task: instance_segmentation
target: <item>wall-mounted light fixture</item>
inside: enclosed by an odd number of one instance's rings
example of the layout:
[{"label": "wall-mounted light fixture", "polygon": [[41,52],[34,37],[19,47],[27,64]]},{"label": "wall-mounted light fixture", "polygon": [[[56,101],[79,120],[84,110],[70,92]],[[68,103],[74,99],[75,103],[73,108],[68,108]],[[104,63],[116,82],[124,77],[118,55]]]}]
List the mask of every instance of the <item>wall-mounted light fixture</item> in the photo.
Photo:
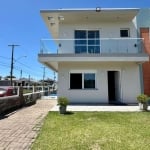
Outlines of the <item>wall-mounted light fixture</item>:
[{"label": "wall-mounted light fixture", "polygon": [[50,21],[50,25],[53,26],[55,24],[55,20],[54,17],[50,16],[48,16],[48,20]]},{"label": "wall-mounted light fixture", "polygon": [[101,8],[100,7],[96,7],[96,12],[100,12],[101,10]]},{"label": "wall-mounted light fixture", "polygon": [[56,24],[53,22],[49,24],[52,26]]},{"label": "wall-mounted light fixture", "polygon": [[50,16],[48,16],[48,20],[52,21],[53,19],[54,21],[54,17]]},{"label": "wall-mounted light fixture", "polygon": [[58,16],[58,18],[61,22],[62,21],[64,20],[64,16]]}]

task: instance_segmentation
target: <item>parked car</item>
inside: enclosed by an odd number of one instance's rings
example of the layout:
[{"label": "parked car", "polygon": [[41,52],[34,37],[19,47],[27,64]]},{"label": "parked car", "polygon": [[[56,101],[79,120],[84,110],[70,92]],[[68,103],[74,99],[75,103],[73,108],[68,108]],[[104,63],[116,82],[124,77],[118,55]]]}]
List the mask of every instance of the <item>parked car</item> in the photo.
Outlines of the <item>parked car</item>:
[{"label": "parked car", "polygon": [[13,87],[7,86],[6,87],[4,86],[2,87],[0,87],[0,97],[9,96],[17,95],[17,89]]}]

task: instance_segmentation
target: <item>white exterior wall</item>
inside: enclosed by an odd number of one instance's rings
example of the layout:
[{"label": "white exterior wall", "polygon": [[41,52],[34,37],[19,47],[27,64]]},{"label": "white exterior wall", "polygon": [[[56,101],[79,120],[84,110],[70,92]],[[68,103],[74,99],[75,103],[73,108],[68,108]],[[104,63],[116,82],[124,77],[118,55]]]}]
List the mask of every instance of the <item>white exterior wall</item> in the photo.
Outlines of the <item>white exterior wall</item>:
[{"label": "white exterior wall", "polygon": [[[139,68],[137,64],[133,63],[121,63],[123,64],[115,63],[83,63],[78,62],[74,63],[59,63],[58,81],[58,96],[67,96],[69,99],[71,103],[108,103],[108,88],[107,71],[120,71],[120,94],[121,100],[119,101],[126,103],[136,103],[136,97],[140,92],[140,85]],[[81,90],[80,89],[74,90],[75,89],[70,89],[70,72],[74,70],[78,70],[83,71],[94,70],[96,73],[96,89],[90,90],[85,89]]]},{"label": "white exterior wall", "polygon": [[[59,38],[62,39],[73,39],[66,42],[66,41],[61,40],[61,48],[59,48],[59,53],[74,53],[74,31],[77,30],[81,30],[79,29],[86,30],[99,30],[100,32],[100,38],[120,38],[120,29],[129,29],[130,33],[130,37],[133,38],[137,38],[137,32],[136,27],[134,23],[135,21],[131,22],[115,22],[97,23],[79,24],[60,24],[59,31]],[[108,43],[104,43],[108,41],[102,40],[101,42],[102,46],[101,51],[104,51],[105,49],[106,53],[109,49],[107,47]],[[126,43],[124,46],[123,44],[127,42],[122,42],[120,46],[119,47],[120,49],[126,46]],[[131,48],[134,51],[137,49],[132,45]],[[130,42],[134,44],[134,42],[132,41]],[[136,39],[135,42],[136,44]]]},{"label": "white exterior wall", "polygon": [[[119,71],[120,75],[120,101],[126,103],[136,103],[136,96],[141,93],[140,84],[139,67],[136,63],[128,62],[123,62],[119,63],[115,62],[108,63],[110,62],[88,62],[88,59],[87,62],[77,62],[79,61],[66,63],[63,62],[59,63],[58,68],[58,96],[64,96],[68,97],[71,103],[109,103],[108,96],[108,79],[107,75],[108,71]],[[61,53],[74,53],[74,30],[100,30],[100,38],[120,38],[120,29],[129,29],[130,33],[130,38],[137,38],[137,28],[135,24],[135,20],[128,22],[103,22],[95,23],[79,24],[81,23],[73,24],[60,24],[59,29],[59,39],[73,39],[66,42],[66,41],[60,40],[61,46],[58,52]],[[88,70],[96,72],[96,89],[89,90],[87,89],[70,89],[70,72],[75,71],[79,71],[78,74]],[[101,52],[110,52],[109,47],[110,47],[115,51],[117,51],[115,46],[109,42],[109,45],[106,41],[101,41]],[[124,48],[127,44],[127,42],[123,41],[118,48],[119,52],[124,52]],[[136,41],[131,41],[129,48],[132,52],[136,52],[137,48],[133,46]]]}]

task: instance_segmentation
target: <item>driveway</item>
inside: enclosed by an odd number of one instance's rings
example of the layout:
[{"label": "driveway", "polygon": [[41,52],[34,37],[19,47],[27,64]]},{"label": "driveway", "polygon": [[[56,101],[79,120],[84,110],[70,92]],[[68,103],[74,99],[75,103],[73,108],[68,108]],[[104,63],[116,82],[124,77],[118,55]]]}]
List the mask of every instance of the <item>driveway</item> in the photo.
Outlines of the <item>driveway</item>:
[{"label": "driveway", "polygon": [[34,141],[41,126],[43,118],[45,117],[52,107],[56,105],[56,100],[38,100],[36,104],[31,106],[25,107],[21,109],[15,111],[9,114],[0,117],[0,150],[26,150],[30,149],[30,147],[33,141]]}]

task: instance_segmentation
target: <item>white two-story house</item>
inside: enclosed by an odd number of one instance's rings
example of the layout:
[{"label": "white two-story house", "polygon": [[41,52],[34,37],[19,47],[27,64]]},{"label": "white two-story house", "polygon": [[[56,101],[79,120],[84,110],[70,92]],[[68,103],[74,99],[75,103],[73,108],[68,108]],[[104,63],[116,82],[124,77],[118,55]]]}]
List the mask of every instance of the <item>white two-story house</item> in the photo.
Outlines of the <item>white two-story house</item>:
[{"label": "white two-story house", "polygon": [[41,63],[55,71],[58,72],[58,96],[64,96],[68,97],[71,103],[136,103],[136,96],[141,93],[141,84],[143,84],[141,80],[141,64],[144,62],[149,60],[148,56],[144,53],[143,46],[143,39],[139,38],[137,32],[136,19],[139,9],[117,9],[105,9],[96,8],[92,9],[70,9],[48,10],[41,10],[40,12],[50,32],[52,39],[42,39],[40,52],[38,55],[38,59]]}]

